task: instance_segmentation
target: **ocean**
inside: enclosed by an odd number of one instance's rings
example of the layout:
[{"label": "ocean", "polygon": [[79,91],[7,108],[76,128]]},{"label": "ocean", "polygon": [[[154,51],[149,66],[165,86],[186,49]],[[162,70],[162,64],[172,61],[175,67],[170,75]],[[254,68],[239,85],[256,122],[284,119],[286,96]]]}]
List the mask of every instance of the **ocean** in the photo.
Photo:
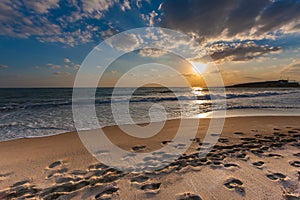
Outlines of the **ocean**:
[{"label": "ocean", "polygon": [[[115,106],[122,105],[130,99],[130,115],[134,123],[150,122],[149,110],[155,104],[160,104],[165,110],[167,119],[186,118],[199,118],[209,116],[212,110],[227,110],[228,116],[251,115],[300,115],[300,90],[296,88],[230,88],[226,89],[226,106],[212,107],[213,101],[218,101],[218,98],[212,98],[209,91],[201,88],[172,88],[178,96],[176,97],[172,91],[166,88],[152,88],[147,87],[137,89],[130,98],[129,95],[130,89],[122,88],[119,91],[117,96],[111,97],[113,88],[98,88],[95,97],[95,104],[97,116],[101,127],[108,126],[116,124],[115,120],[111,113],[111,103]],[[0,89],[0,141],[30,137],[39,137],[57,134],[70,131],[75,131],[72,112],[72,88],[45,88],[27,89]],[[159,121],[163,118],[153,115],[150,120]],[[118,124],[125,124],[129,121],[123,116],[124,121],[118,121]],[[182,104],[177,103],[179,98]]]}]

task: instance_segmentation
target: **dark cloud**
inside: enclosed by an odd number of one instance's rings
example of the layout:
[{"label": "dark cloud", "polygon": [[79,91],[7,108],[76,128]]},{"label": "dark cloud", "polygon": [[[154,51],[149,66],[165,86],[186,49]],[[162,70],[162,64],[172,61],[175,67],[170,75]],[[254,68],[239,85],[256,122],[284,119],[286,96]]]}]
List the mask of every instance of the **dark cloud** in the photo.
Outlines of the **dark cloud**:
[{"label": "dark cloud", "polygon": [[268,5],[263,11],[258,21],[258,33],[263,33],[276,30],[285,25],[290,23],[295,22],[300,19],[300,2],[296,0],[282,0],[280,1],[275,1],[275,2]]},{"label": "dark cloud", "polygon": [[216,62],[221,63],[229,61],[247,61],[264,55],[270,53],[277,53],[281,51],[281,48],[279,47],[270,46],[266,45],[259,45],[251,41],[250,42],[232,43],[218,43],[214,44],[209,47],[208,53],[212,59]]},{"label": "dark cloud", "polygon": [[185,32],[193,32],[197,33],[201,36],[215,36],[220,34],[226,27],[226,21],[229,15],[229,13],[237,7],[239,2],[236,0],[214,0],[210,1],[200,0],[192,0],[188,1],[176,0],[169,0],[164,2],[162,6],[162,10],[164,14],[162,18],[162,24],[168,28],[180,29]]},{"label": "dark cloud", "polygon": [[231,37],[239,36],[241,38],[246,39],[246,37],[264,37],[271,32],[275,32],[281,30],[288,31],[287,25],[300,19],[300,2],[296,0],[282,0],[278,1],[264,0],[252,1],[254,0],[213,0],[209,1],[203,0],[191,0],[187,1],[177,0],[164,0],[162,8],[163,13],[162,20],[162,25],[168,28],[178,29],[189,34],[191,32],[199,34],[200,37],[212,38]]},{"label": "dark cloud", "polygon": [[228,36],[233,36],[240,33],[245,32],[249,32],[256,22],[256,18],[260,13],[263,8],[268,4],[269,0],[260,0],[256,1],[250,0],[244,0],[240,2],[238,7],[237,7],[229,13],[226,27],[228,31]]}]

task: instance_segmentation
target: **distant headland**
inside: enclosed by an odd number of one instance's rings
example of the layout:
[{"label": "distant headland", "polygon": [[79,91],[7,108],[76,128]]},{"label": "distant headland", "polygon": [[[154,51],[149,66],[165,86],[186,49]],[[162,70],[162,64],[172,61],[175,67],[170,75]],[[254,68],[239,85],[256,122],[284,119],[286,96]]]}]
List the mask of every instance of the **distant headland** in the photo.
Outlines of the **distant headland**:
[{"label": "distant headland", "polygon": [[299,83],[294,81],[292,82],[288,80],[276,80],[278,81],[273,81],[255,82],[246,83],[231,85],[232,86],[227,86],[228,88],[237,87],[259,87],[257,88],[264,87],[299,87],[300,89],[300,85]]}]

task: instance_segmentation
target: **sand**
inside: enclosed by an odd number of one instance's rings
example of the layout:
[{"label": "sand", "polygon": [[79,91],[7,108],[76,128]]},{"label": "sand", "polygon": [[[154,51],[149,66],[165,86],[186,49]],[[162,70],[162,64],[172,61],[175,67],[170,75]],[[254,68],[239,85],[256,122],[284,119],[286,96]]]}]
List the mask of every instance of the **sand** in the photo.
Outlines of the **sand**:
[{"label": "sand", "polygon": [[[203,139],[210,119],[201,119],[199,129],[196,138],[191,138],[192,144],[185,154],[173,161],[171,165],[159,170],[139,173],[135,172],[123,172],[103,165],[88,152],[75,132],[40,138],[20,139],[4,142],[0,142],[0,199],[136,199],[252,199],[300,199],[300,117],[235,117],[226,119],[224,128],[217,144],[205,158],[198,156],[199,147],[203,147]],[[172,139],[178,128],[179,120],[169,120],[162,131],[153,137],[146,139],[139,139],[123,134],[117,126],[103,128],[110,140],[123,149],[135,153],[149,152],[160,149],[165,145],[172,144]]]}]

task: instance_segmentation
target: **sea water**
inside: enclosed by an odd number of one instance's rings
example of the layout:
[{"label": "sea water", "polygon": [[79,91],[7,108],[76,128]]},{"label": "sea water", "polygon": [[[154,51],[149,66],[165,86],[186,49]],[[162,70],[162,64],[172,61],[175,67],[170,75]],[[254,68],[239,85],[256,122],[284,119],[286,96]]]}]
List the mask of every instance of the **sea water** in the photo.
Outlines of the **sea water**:
[{"label": "sea water", "polygon": [[[162,116],[156,115],[149,116],[149,110],[154,104],[164,108],[167,119],[203,117],[208,116],[212,111],[221,110],[227,110],[228,116],[251,115],[300,115],[300,90],[296,88],[230,88],[226,89],[226,95],[219,98],[212,92],[208,90],[200,88],[174,88],[170,89],[153,87],[138,88],[133,94],[130,94],[131,88],[122,88],[112,97],[113,88],[98,88],[95,94],[95,107],[99,123],[101,127],[119,124],[124,124],[128,123],[127,117],[131,117],[133,123],[141,123],[155,120],[160,121]],[[34,89],[0,89],[0,141],[28,137],[39,137],[61,133],[76,130],[73,122],[72,105],[72,88],[38,88]],[[129,100],[129,104],[130,116],[122,115],[117,123],[112,114],[111,106],[124,106]],[[216,107],[212,106],[215,101],[224,101],[227,100]]]}]

